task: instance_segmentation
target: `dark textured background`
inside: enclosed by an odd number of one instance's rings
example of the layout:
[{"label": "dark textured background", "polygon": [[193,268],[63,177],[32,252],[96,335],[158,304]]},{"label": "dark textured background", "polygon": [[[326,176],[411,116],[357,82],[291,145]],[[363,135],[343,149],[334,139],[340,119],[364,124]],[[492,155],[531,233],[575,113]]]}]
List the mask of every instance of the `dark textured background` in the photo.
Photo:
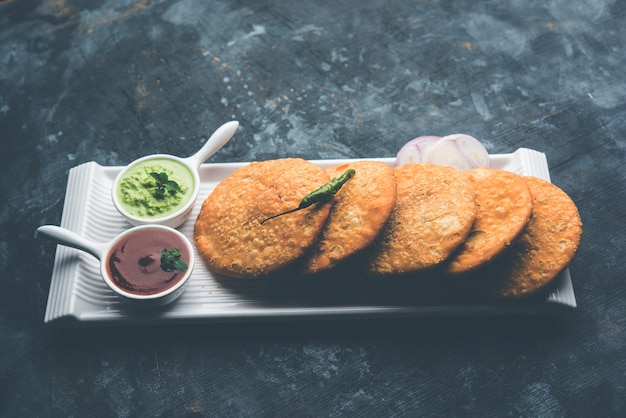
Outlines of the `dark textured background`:
[{"label": "dark textured background", "polygon": [[[618,0],[478,1],[465,0],[395,1],[253,1],[151,0],[67,1],[0,0],[0,191],[0,416],[471,416],[614,417],[626,415],[625,253],[626,73],[626,1]],[[491,153],[507,153],[524,146],[546,152],[553,181],[571,195],[579,207],[585,226],[581,249],[571,267],[579,308],[563,316],[546,318],[453,318],[190,326],[140,329],[56,330],[42,324],[56,246],[34,234],[37,225],[60,223],[68,169],[91,160],[104,165],[123,165],[142,155],[161,152],[185,156],[195,152],[214,128],[233,118],[242,123],[234,139],[208,162],[250,161],[291,156],[317,158],[393,157],[401,145],[417,135],[464,132],[481,139]]]}]

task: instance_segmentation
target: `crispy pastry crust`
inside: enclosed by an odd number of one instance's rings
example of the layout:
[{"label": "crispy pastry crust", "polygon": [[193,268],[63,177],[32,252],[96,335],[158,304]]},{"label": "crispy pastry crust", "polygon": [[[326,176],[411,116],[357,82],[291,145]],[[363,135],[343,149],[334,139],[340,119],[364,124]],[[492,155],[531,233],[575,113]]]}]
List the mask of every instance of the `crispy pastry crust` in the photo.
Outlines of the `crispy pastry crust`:
[{"label": "crispy pastry crust", "polygon": [[432,164],[415,164],[395,167],[394,171],[397,184],[397,195],[396,202],[388,223],[375,243],[370,262],[370,271],[377,274],[404,274],[428,269],[438,265],[448,258],[465,240],[470,231],[476,215],[476,207],[473,188],[469,180],[456,169]]},{"label": "crispy pastry crust", "polygon": [[500,259],[491,267],[489,276],[491,277],[489,293],[501,298],[517,298],[532,294],[546,287],[563,270],[568,266],[578,250],[582,234],[582,221],[575,203],[562,189],[553,184],[535,177],[524,177],[533,197],[533,214],[527,226],[506,255]]},{"label": "crispy pastry crust", "polygon": [[331,212],[324,228],[311,254],[308,258],[305,267],[306,273],[317,273],[334,267],[351,256],[361,251],[371,244],[383,228],[393,208],[396,198],[396,181],[392,168],[385,163],[374,161],[359,161],[330,168],[326,170],[331,178],[336,178],[352,167],[355,171],[354,176],[343,186],[333,198]]},{"label": "crispy pastry crust", "polygon": [[490,168],[477,168],[460,172],[470,180],[476,196],[477,215],[470,233],[465,241],[447,263],[445,271],[453,274],[469,272],[491,261],[508,248],[520,234],[528,222],[532,213],[533,201],[529,188],[523,177],[507,171]]},{"label": "crispy pastry crust", "polygon": [[270,275],[302,257],[315,242],[330,211],[330,202],[318,203],[306,208],[271,220],[261,225],[262,220],[271,216],[297,207],[305,196],[331,179],[323,169],[305,160],[296,157],[258,162],[254,162],[237,170],[219,184],[203,203],[195,224],[194,237],[197,249],[212,271],[226,276],[242,278],[255,278]]}]

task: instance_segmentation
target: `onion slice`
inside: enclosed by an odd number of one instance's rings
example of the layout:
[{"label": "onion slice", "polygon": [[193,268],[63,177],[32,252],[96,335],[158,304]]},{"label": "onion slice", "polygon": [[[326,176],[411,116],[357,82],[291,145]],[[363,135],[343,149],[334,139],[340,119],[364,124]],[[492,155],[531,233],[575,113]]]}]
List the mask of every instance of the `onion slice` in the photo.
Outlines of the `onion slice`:
[{"label": "onion slice", "polygon": [[406,143],[398,152],[396,158],[396,166],[411,164],[428,162],[430,150],[441,137],[437,136],[419,136]]},{"label": "onion slice", "polygon": [[396,157],[396,166],[408,164],[425,163],[430,163],[445,166],[453,167],[460,170],[489,166],[489,155],[487,151],[480,141],[473,137],[465,134],[453,134],[442,137],[432,136],[420,136],[406,143],[399,151]]},{"label": "onion slice", "polygon": [[431,149],[430,162],[434,164],[448,166],[463,170],[480,167],[485,167],[489,165],[489,156],[487,150],[478,140],[471,136],[464,134],[455,134],[441,137]]}]

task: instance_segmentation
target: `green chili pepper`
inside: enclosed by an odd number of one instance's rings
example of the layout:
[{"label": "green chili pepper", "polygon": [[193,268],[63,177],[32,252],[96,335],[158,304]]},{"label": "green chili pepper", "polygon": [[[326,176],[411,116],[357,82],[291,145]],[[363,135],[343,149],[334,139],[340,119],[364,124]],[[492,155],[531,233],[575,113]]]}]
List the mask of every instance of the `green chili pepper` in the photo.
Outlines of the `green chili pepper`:
[{"label": "green chili pepper", "polygon": [[262,224],[271,219],[290,213],[306,208],[314,204],[324,200],[336,194],[347,181],[355,174],[355,170],[350,168],[345,171],[340,177],[332,179],[329,183],[324,184],[303,198],[297,208],[292,209],[272,216],[261,221]]}]

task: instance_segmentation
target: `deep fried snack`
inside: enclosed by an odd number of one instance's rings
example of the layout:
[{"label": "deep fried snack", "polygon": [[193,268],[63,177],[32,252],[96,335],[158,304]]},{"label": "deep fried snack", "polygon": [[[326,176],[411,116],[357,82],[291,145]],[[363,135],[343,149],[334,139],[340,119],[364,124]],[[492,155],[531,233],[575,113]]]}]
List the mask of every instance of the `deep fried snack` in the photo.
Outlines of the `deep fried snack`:
[{"label": "deep fried snack", "polygon": [[320,202],[299,211],[290,213],[261,224],[261,221],[271,216],[297,207],[303,198],[311,192],[330,180],[328,174],[320,167],[303,159],[287,158],[260,162],[254,162],[237,170],[220,182],[203,203],[195,224],[194,237],[197,249],[212,271],[229,277],[248,278],[263,277],[280,270],[303,256],[316,240],[330,211],[330,202]]},{"label": "deep fried snack", "polygon": [[531,176],[525,177],[533,198],[533,214],[528,224],[520,236],[513,244],[509,252],[488,269],[489,281],[489,294],[501,298],[517,298],[533,294],[546,287],[562,271],[568,266],[578,249],[582,234],[582,221],[575,203],[563,190],[549,182]]},{"label": "deep fried snack", "polygon": [[399,166],[394,169],[397,185],[397,193],[396,202],[387,224],[373,246],[369,267],[371,272],[384,275],[416,272],[437,266],[449,257],[465,239],[469,233],[476,215],[476,207],[473,189],[468,179],[457,170],[453,168],[428,164],[414,164]]},{"label": "deep fried snack", "polygon": [[330,269],[371,244],[383,228],[393,208],[396,197],[396,181],[392,168],[383,162],[373,161],[358,161],[326,169],[331,178],[337,178],[349,168],[355,169],[355,175],[334,195],[329,217],[312,252],[305,263],[305,271],[310,274]]},{"label": "deep fried snack", "polygon": [[445,271],[454,274],[467,272],[477,268],[489,262],[504,251],[520,234],[528,222],[532,213],[533,199],[528,186],[523,177],[507,171],[491,168],[482,167],[460,172],[472,182],[476,197],[477,215],[470,233],[466,240],[446,263]]}]

